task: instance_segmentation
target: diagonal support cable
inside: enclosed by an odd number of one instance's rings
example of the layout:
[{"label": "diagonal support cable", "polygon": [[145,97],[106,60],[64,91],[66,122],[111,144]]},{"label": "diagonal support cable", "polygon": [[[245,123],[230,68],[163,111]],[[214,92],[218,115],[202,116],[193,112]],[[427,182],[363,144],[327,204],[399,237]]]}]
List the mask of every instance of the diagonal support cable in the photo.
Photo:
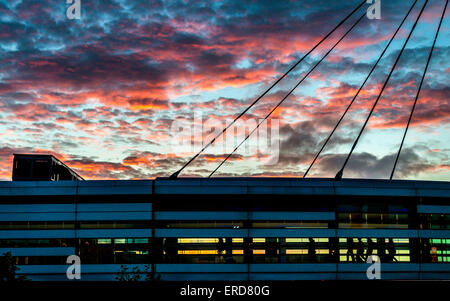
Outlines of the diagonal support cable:
[{"label": "diagonal support cable", "polygon": [[361,91],[370,77],[387,50],[394,39],[407,18],[417,2],[417,0],[415,0],[412,5],[395,32],[375,63],[367,76],[357,92],[349,104],[332,131],[326,139],[323,145],[310,164],[303,176],[304,179],[322,152],[329,141],[344,118]]},{"label": "diagonal support cable", "polygon": [[445,15],[446,9],[448,4],[448,0],[446,0],[446,4],[445,4],[439,24],[434,39],[433,43],[431,47],[429,55],[427,61],[416,95],[411,111],[402,139],[395,161],[392,171],[391,170],[390,180],[392,180],[398,161],[408,130],[417,102],[423,83],[435,46],[436,42],[441,26],[443,20]]},{"label": "diagonal support cable", "polygon": [[209,178],[227,161],[244,142],[259,128],[261,124],[265,122],[278,107],[284,102],[301,83],[312,73],[315,69],[334,49],[338,45],[356,26],[366,15],[366,13],[364,13],[344,34],[322,57],[308,72],[283,98],[265,117],[262,121],[260,121],[256,127],[250,132],[230,154],[214,169],[208,177]]},{"label": "diagonal support cable", "polygon": [[429,0],[426,0],[418,15],[414,24],[408,35],[408,36],[401,49],[387,77],[379,94],[368,115],[348,155],[347,156],[345,161],[342,167],[336,175],[334,179],[338,180],[342,179],[344,169],[345,169],[346,165],[354,150],[364,130],[374,110],[386,87],[392,74],[395,69],[404,50],[424,10]]},{"label": "diagonal support cable", "polygon": [[171,179],[176,179],[181,172],[204,151],[215,142],[217,138],[218,138],[222,135],[240,118],[251,108],[263,97],[284,78],[297,66],[312,52],[338,28],[359,9],[363,5],[367,2],[363,0],[358,6],[341,21],[326,35],[310,50],[276,81],[262,94],[249,106],[243,111],[229,124],[217,135],[207,144],[195,155],[177,171],[170,176]]}]

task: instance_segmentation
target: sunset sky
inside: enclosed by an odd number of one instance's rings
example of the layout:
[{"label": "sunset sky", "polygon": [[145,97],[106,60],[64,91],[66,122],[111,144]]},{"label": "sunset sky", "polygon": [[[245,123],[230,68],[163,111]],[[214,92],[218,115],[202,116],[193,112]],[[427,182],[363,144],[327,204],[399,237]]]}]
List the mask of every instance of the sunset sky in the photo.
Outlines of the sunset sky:
[{"label": "sunset sky", "polygon": [[[230,121],[246,107],[362,1],[360,0],[331,1],[325,0],[283,1],[195,1],[81,0],[81,20],[70,20],[66,18],[67,0],[46,0],[38,1],[0,0],[0,180],[11,180],[12,153],[52,153],[87,179],[139,179],[170,175],[185,163],[194,152],[177,146],[177,137],[171,128],[174,120],[191,124],[196,113],[206,120]],[[260,154],[239,151],[214,176],[301,176],[352,98],[412,4],[413,0],[381,0],[381,20],[365,18],[273,115],[279,122],[279,159],[276,164],[265,165]],[[445,3],[441,0],[430,0],[418,25],[344,173],[344,177],[388,179]],[[394,178],[450,181],[450,22],[447,11]],[[340,168],[424,2],[419,1],[342,124],[310,173],[310,177],[333,177]],[[370,5],[366,4],[275,89],[246,114],[245,120],[263,118],[273,107]],[[179,176],[207,176],[226,154],[216,147],[196,161]]]}]

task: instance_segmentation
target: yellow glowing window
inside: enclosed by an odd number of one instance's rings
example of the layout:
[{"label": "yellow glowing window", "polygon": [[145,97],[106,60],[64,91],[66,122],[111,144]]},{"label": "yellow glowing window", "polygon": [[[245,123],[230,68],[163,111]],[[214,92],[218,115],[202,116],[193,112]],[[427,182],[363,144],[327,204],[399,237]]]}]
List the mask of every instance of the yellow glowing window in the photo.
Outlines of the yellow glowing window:
[{"label": "yellow glowing window", "polygon": [[[347,238],[339,238],[339,242],[342,243],[347,243]],[[354,242],[358,242],[357,238],[356,240],[353,239]],[[364,239],[361,240],[364,242]]]},{"label": "yellow glowing window", "polygon": [[[178,243],[182,243],[186,244],[193,243],[217,243],[219,242],[219,238],[178,238]],[[243,243],[243,238],[232,238],[232,242],[235,243]],[[226,241],[224,238],[223,240],[224,244]]]},{"label": "yellow glowing window", "polygon": [[265,254],[265,250],[253,250],[253,254],[257,255],[261,255]]},{"label": "yellow glowing window", "polygon": [[286,238],[286,243],[301,243],[308,242],[308,239],[304,238]]},{"label": "yellow glowing window", "polygon": [[[347,249],[340,249],[339,252],[341,254],[347,254]],[[356,254],[357,253],[355,249],[354,249],[349,253]]]},{"label": "yellow glowing window", "polygon": [[178,243],[182,243],[186,244],[193,243],[218,243],[219,241],[219,239],[217,238],[178,238]]},{"label": "yellow glowing window", "polygon": [[316,254],[329,254],[329,250],[327,249],[318,249],[320,250],[316,250]]},{"label": "yellow glowing window", "polygon": [[217,255],[218,253],[218,251],[216,250],[178,250],[178,254],[183,255]]},{"label": "yellow glowing window", "polygon": [[[285,239],[286,243],[309,243],[309,238],[287,238]],[[313,238],[315,243],[326,243],[330,240],[327,238]]]},{"label": "yellow glowing window", "polygon": [[294,254],[307,254],[308,252],[308,250],[304,249],[290,249],[286,250],[286,252],[287,255]]},{"label": "yellow glowing window", "polygon": [[253,238],[253,242],[256,243],[265,243],[266,239],[264,238]]},{"label": "yellow glowing window", "polygon": [[396,261],[403,262],[409,262],[410,260],[410,256],[396,256],[394,257],[398,260]]}]

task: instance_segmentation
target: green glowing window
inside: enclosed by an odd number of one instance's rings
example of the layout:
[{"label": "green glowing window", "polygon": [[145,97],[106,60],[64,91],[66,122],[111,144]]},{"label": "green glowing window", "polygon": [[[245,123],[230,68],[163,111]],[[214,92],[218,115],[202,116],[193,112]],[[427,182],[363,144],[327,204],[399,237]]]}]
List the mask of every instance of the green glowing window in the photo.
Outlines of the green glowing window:
[{"label": "green glowing window", "polygon": [[134,239],[134,242],[138,244],[143,243],[148,243],[148,239],[146,238],[138,238]]},{"label": "green glowing window", "polygon": [[111,244],[111,239],[97,239],[97,243],[100,244]]}]

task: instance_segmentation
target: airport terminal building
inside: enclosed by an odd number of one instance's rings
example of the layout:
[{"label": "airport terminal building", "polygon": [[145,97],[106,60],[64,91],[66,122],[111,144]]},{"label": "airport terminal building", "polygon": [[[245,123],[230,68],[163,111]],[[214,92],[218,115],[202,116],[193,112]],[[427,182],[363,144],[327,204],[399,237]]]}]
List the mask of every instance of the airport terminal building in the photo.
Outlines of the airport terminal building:
[{"label": "airport terminal building", "polygon": [[0,254],[11,251],[22,274],[33,280],[66,280],[67,260],[68,255],[78,255],[81,260],[81,281],[113,281],[125,266],[131,272],[134,266],[143,274],[149,272],[160,281],[209,280],[229,280],[244,281],[267,280],[340,279],[366,279],[367,256],[376,255],[381,258],[381,279],[450,279],[450,182],[368,180],[346,179],[338,181],[330,179],[264,178],[158,179],[152,180],[102,181],[65,180],[59,181],[0,181]]}]

